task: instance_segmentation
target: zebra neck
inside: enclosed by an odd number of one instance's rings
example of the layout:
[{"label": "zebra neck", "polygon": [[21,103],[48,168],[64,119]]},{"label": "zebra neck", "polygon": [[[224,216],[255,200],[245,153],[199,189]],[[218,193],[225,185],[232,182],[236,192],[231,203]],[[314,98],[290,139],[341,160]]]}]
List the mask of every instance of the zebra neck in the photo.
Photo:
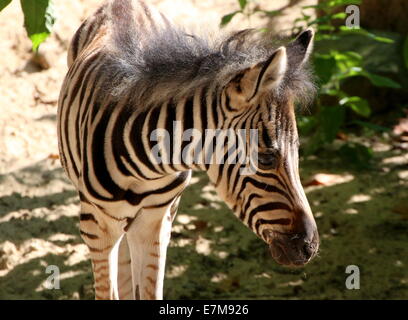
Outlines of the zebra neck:
[{"label": "zebra neck", "polygon": [[174,99],[152,107],[133,116],[129,119],[124,129],[124,135],[128,137],[128,152],[134,159],[134,166],[140,168],[138,174],[150,179],[173,173],[189,170],[208,170],[208,165],[205,158],[205,148],[208,141],[205,136],[208,131],[215,130],[218,126],[223,113],[218,109],[219,102],[216,88],[201,88],[196,90],[192,96],[176,100]]}]

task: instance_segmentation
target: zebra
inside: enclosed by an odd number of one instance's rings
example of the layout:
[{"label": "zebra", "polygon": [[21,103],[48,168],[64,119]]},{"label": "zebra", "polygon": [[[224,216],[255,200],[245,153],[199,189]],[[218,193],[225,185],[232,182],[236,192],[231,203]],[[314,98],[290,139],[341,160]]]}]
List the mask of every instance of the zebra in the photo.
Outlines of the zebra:
[{"label": "zebra", "polygon": [[[312,28],[301,32],[293,41],[278,47],[269,39],[250,29],[241,30],[211,38],[188,33],[143,0],[108,0],[83,22],[71,40],[68,51],[68,71],[63,82],[58,103],[58,141],[62,167],[78,191],[80,203],[79,227],[81,236],[89,249],[93,272],[95,299],[162,299],[167,246],[170,240],[172,223],[176,214],[182,192],[189,183],[193,170],[205,171],[221,197],[239,219],[261,239],[269,245],[272,257],[281,265],[300,266],[309,262],[318,251],[319,239],[316,223],[300,181],[298,169],[298,137],[295,115],[295,104],[310,101],[314,94],[314,84],[308,62],[314,35]],[[238,162],[208,163],[170,163],[152,161],[150,154],[155,144],[150,137],[158,127],[172,132],[173,121],[179,121],[183,130],[196,129],[204,136],[205,129],[250,129],[258,132],[258,162],[253,174],[240,174],[243,164]],[[180,152],[187,142],[172,138],[170,142],[172,154]],[[226,154],[226,145],[222,144],[219,148]]]}]

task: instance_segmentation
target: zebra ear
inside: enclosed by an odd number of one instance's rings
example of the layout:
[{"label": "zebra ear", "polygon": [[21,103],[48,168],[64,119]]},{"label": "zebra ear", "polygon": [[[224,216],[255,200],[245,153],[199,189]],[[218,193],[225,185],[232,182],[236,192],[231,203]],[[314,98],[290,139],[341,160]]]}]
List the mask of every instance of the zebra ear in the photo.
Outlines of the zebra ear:
[{"label": "zebra ear", "polygon": [[266,60],[258,64],[247,70],[241,80],[241,87],[247,102],[248,102],[261,94],[274,88],[278,87],[284,76],[287,68],[287,62],[286,47],[280,47]]},{"label": "zebra ear", "polygon": [[308,59],[313,48],[313,44],[314,32],[312,28],[308,28],[308,29],[300,33],[294,41],[290,43],[287,47],[289,58],[289,64],[293,67],[301,67]]}]

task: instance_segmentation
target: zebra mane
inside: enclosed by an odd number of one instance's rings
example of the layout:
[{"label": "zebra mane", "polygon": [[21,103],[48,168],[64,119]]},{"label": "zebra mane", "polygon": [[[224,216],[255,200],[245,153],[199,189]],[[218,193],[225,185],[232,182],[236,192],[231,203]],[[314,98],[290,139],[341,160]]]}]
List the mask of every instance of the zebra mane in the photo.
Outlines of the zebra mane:
[{"label": "zebra mane", "polygon": [[[277,41],[280,45],[283,40],[277,40],[274,45],[270,38],[252,29],[247,29],[213,38],[189,34],[177,26],[168,24],[166,28],[157,29],[147,34],[141,35],[128,23],[125,28],[121,27],[114,30],[112,37],[113,50],[108,53],[108,61],[105,66],[109,75],[109,80],[106,89],[110,95],[120,97],[125,96],[132,96],[132,100],[136,102],[140,109],[170,100],[176,101],[181,98],[190,96],[199,88],[206,86],[214,86],[223,87],[239,72],[267,59],[277,48]],[[289,44],[287,47],[288,63],[286,74],[280,87],[270,95],[275,100],[290,99],[302,104],[309,103],[314,94],[315,88],[308,63],[297,63],[297,57],[301,54],[301,50]]]}]

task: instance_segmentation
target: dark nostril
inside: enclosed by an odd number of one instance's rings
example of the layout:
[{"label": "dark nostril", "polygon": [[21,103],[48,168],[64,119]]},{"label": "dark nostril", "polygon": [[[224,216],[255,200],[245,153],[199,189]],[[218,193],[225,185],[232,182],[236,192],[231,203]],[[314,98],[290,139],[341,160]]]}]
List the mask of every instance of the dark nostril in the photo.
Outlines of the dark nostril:
[{"label": "dark nostril", "polygon": [[306,259],[310,259],[312,256],[314,252],[313,247],[310,243],[307,243],[303,245],[302,250],[303,253]]}]

